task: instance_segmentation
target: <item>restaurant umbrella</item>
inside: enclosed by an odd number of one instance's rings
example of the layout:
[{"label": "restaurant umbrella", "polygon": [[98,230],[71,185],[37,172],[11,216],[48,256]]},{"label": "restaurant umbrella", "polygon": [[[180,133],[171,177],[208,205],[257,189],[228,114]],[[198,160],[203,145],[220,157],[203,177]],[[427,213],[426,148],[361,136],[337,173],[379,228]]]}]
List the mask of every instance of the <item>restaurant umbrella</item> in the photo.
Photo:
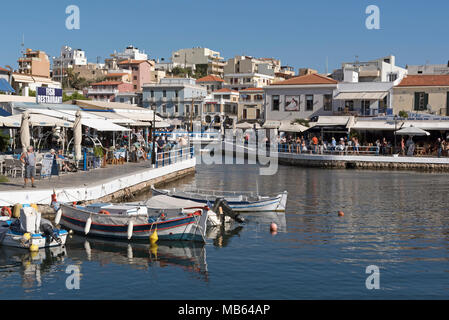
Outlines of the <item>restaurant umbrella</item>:
[{"label": "restaurant umbrella", "polygon": [[81,157],[81,151],[82,133],[81,114],[79,110],[76,112],[76,116],[73,128],[74,140],[74,147],[75,159],[80,161]]},{"label": "restaurant umbrella", "polygon": [[420,128],[416,127],[415,128],[412,124],[410,127],[404,127],[399,130],[397,130],[395,134],[400,135],[419,136],[429,136],[430,134],[430,133]]},{"label": "restaurant umbrella", "polygon": [[26,152],[28,147],[30,146],[30,137],[29,122],[30,116],[28,111],[25,111],[22,115],[21,127],[20,131],[22,131],[20,135],[23,152]]}]

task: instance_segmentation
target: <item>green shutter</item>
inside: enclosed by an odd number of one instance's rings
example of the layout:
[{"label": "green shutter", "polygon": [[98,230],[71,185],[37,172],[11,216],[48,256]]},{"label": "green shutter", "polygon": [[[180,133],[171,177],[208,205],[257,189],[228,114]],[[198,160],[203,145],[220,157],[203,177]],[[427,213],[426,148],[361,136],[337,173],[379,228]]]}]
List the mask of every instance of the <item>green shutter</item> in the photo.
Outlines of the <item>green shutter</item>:
[{"label": "green shutter", "polygon": [[428,104],[429,96],[426,92],[424,95],[424,110],[428,110],[427,109]]},{"label": "green shutter", "polygon": [[415,92],[414,106],[414,110],[417,111],[419,110],[419,93],[417,92]]},{"label": "green shutter", "polygon": [[447,97],[446,112],[446,116],[449,116],[449,92],[447,92]]}]

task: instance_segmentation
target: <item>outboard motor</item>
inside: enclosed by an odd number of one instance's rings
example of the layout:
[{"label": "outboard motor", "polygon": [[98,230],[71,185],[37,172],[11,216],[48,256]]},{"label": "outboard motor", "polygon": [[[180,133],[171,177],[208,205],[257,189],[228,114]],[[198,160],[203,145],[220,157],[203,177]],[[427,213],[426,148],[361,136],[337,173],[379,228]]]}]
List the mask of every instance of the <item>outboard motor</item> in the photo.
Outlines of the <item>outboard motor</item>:
[{"label": "outboard motor", "polygon": [[59,244],[63,243],[62,242],[61,239],[57,236],[50,221],[46,219],[41,219],[40,229],[41,231],[49,241],[54,240]]},{"label": "outboard motor", "polygon": [[215,212],[219,212],[219,207],[221,207],[223,211],[224,216],[228,216],[234,220],[240,223],[241,223],[245,222],[244,218],[243,218],[237,213],[232,210],[227,201],[223,198],[217,198],[214,203],[213,210]]}]

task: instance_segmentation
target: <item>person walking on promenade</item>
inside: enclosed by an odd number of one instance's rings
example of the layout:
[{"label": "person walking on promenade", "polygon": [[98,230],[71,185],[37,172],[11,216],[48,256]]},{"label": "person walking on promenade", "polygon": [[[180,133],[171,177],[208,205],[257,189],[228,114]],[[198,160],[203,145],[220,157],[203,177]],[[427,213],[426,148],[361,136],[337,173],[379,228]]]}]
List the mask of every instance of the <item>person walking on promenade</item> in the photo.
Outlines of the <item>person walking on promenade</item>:
[{"label": "person walking on promenade", "polygon": [[444,140],[443,140],[440,138],[438,138],[437,141],[438,154],[438,158],[440,158],[445,147],[444,144]]},{"label": "person walking on promenade", "polygon": [[405,141],[403,137],[401,139],[401,154],[404,155],[405,155]]},{"label": "person walking on promenade", "polygon": [[27,151],[22,154],[20,160],[25,166],[25,171],[24,184],[23,188],[26,188],[28,178],[29,179],[31,179],[32,188],[36,188],[35,184],[34,183],[36,172],[36,155],[34,151],[32,146],[27,147]]},{"label": "person walking on promenade", "polygon": [[318,138],[315,136],[312,137],[313,149],[313,153],[315,153],[315,155],[318,151]]}]

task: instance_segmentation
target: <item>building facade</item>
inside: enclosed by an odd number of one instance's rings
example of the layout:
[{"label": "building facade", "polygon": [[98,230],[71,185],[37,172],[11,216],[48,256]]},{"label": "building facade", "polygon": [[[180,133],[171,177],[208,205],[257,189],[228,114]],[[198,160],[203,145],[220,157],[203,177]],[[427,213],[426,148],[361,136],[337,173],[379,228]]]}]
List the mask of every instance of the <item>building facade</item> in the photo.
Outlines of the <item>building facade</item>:
[{"label": "building facade", "polygon": [[73,49],[68,46],[64,46],[61,48],[60,57],[53,57],[53,70],[52,74],[53,80],[61,82],[64,76],[66,76],[67,70],[69,68],[73,69],[76,66],[83,66],[87,65],[87,59],[84,51],[80,49]]},{"label": "building facade", "polygon": [[325,115],[332,115],[334,106],[333,96],[337,86],[337,81],[327,77],[316,74],[309,74],[311,75],[299,76],[264,87],[265,108],[264,112],[266,121],[274,120],[277,121],[301,119],[309,119],[316,116]]},{"label": "building facade", "polygon": [[449,75],[407,75],[398,85],[393,88],[394,94],[393,106],[394,108],[394,113],[397,114],[402,111],[417,113],[424,113],[448,116],[449,114]]},{"label": "building facade", "polygon": [[202,121],[207,124],[211,124],[217,127],[231,127],[235,122],[236,124],[238,118],[239,92],[228,88],[223,88],[216,91],[209,95],[204,101],[204,108],[203,112]]},{"label": "building facade", "polygon": [[224,84],[224,80],[221,78],[217,76],[212,75],[208,75],[208,76],[197,79],[196,82],[199,85],[203,86],[207,88],[207,93],[209,94],[222,88]]},{"label": "building facade", "polygon": [[447,64],[437,64],[415,65],[407,65],[406,68],[408,72],[409,75],[421,75],[419,74],[426,75],[449,75],[449,60]]},{"label": "building facade", "polygon": [[234,74],[225,74],[224,79],[226,84],[225,86],[233,90],[237,90],[237,91],[249,88],[258,88],[267,86],[273,83],[276,77],[270,75],[255,73],[236,73]]},{"label": "building facade", "polygon": [[43,51],[39,50],[26,49],[24,55],[18,59],[19,68],[18,73],[26,75],[33,76],[32,75],[40,77],[49,78],[50,76],[50,61],[47,54]]},{"label": "building facade", "polygon": [[172,54],[171,60],[175,66],[188,67],[196,66],[194,68],[198,68],[203,65],[205,69],[206,68],[208,76],[209,74],[216,75],[221,77],[223,76],[224,58],[220,57],[220,52],[205,48],[196,47],[196,48],[181,49],[174,52]]},{"label": "building facade", "polygon": [[135,92],[134,87],[132,83],[127,83],[119,81],[101,81],[103,82],[93,83],[90,88],[87,89],[86,96],[93,100],[111,102],[115,102],[117,94],[122,93],[126,93]]},{"label": "building facade", "polygon": [[264,88],[249,88],[240,91],[240,94],[238,108],[238,121],[250,121],[248,122],[257,121],[261,121],[265,118],[263,117],[264,95]]},{"label": "building facade", "polygon": [[146,60],[124,60],[120,62],[119,61],[118,65],[120,69],[118,70],[124,70],[131,73],[131,81],[133,85],[133,91],[141,91],[143,84],[152,82],[151,72],[154,71],[154,62]]},{"label": "building facade", "polygon": [[143,85],[142,94],[143,102],[143,106],[151,109],[156,108],[157,113],[161,114],[162,116],[184,118],[195,118],[200,117],[203,99],[207,96],[207,89],[204,87],[196,84],[195,79],[189,78],[162,78],[159,83],[147,83]]},{"label": "building facade", "polygon": [[[336,114],[341,115],[374,116],[392,114],[393,87],[401,82],[401,81],[407,73],[406,69],[396,66],[394,55],[366,62],[359,62],[343,63],[340,72],[334,72],[333,77],[339,80],[338,86],[334,96],[336,103]],[[343,79],[339,79],[342,75]]]}]

